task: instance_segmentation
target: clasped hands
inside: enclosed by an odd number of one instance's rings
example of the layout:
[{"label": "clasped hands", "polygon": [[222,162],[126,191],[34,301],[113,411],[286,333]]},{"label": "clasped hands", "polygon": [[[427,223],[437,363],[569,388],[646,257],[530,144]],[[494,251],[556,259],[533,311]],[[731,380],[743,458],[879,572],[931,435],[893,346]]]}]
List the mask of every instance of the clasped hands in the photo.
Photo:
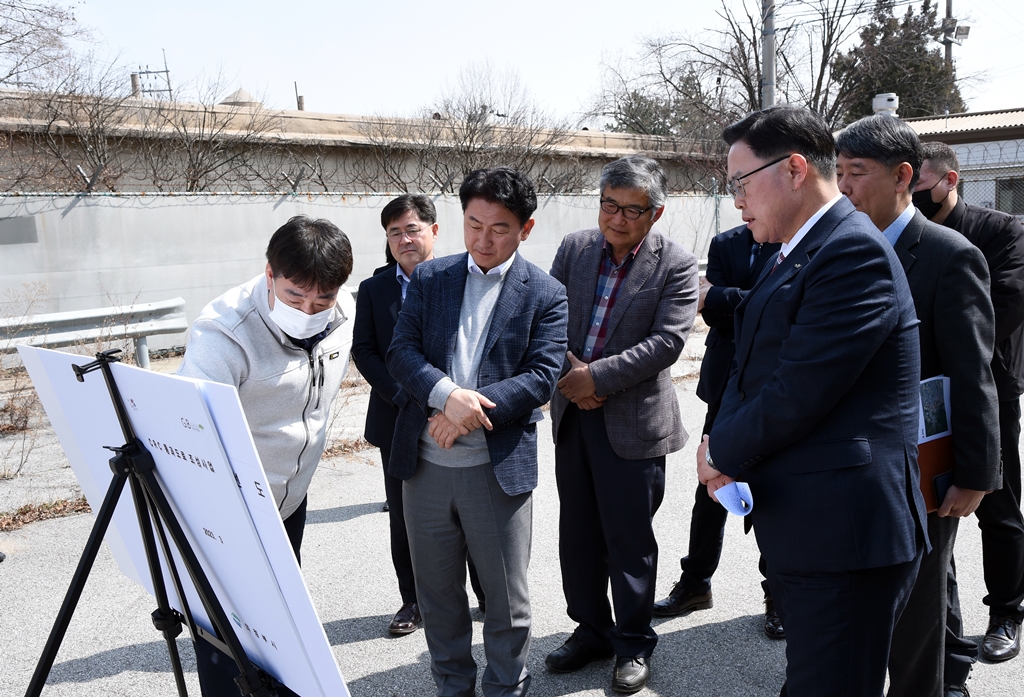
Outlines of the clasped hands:
[{"label": "clasped hands", "polygon": [[595,409],[603,405],[607,397],[601,397],[596,394],[596,387],[594,383],[589,364],[582,362],[570,351],[566,355],[570,363],[570,369],[557,383],[557,387],[562,394],[581,409],[588,410]]},{"label": "clasped hands", "polygon": [[473,390],[457,388],[448,397],[443,410],[428,418],[429,424],[428,433],[441,448],[450,449],[458,437],[467,435],[481,426],[491,431],[493,427],[483,408],[495,408],[496,404],[480,393]]},{"label": "clasped hands", "polygon": [[704,435],[702,441],[698,447],[696,456],[697,462],[697,472],[700,483],[706,486],[710,497],[717,502],[719,498],[714,494],[717,490],[736,480],[718,471],[707,464],[706,455],[709,445],[709,435]]}]

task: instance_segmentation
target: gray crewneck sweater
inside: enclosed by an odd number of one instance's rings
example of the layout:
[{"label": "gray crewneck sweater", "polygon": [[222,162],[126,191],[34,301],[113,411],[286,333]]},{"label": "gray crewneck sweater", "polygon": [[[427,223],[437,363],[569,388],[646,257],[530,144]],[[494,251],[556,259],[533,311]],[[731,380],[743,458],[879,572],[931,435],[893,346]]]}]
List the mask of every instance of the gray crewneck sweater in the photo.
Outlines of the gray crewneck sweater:
[{"label": "gray crewneck sweater", "polygon": [[[478,373],[493,312],[503,285],[505,274],[485,275],[471,272],[467,276],[450,376],[436,383],[428,399],[428,406],[441,411],[449,395],[457,388],[476,389]],[[443,449],[429,436],[429,423],[420,434],[419,456],[432,463],[448,467],[468,467],[480,465],[490,462],[485,436],[485,429],[481,427],[466,436],[459,437],[449,450]]]}]

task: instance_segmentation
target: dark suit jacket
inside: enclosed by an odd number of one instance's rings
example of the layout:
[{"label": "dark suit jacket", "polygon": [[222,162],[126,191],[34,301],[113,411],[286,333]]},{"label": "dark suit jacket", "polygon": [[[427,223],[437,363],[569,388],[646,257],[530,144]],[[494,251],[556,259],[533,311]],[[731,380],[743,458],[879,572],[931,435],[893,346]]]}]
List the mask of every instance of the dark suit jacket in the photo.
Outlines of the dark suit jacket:
[{"label": "dark suit jacket", "polygon": [[1002,480],[999,442],[998,399],[991,366],[995,321],[989,293],[989,272],[982,252],[963,237],[948,229],[930,222],[918,211],[895,243],[895,250],[907,276],[920,326],[921,379],[942,375],[950,378],[953,444],[955,461],[954,482],[957,486],[984,491],[1000,488]]},{"label": "dark suit jacket", "polygon": [[[497,481],[509,496],[533,490],[537,483],[536,423],[544,419],[540,407],[550,399],[566,352],[566,299],[564,287],[518,253],[506,275],[489,327],[479,372],[477,390],[497,405],[487,411],[494,430],[484,432]],[[418,438],[427,422],[429,393],[441,378],[450,374],[467,274],[467,252],[418,264],[414,272],[385,362],[401,388],[395,400],[400,408],[388,471],[397,478],[409,479],[418,465]]]},{"label": "dark suit jacket", "polygon": [[736,310],[737,343],[736,364],[709,440],[714,464],[726,474],[749,483],[754,496],[753,522],[758,544],[770,568],[778,572],[832,572],[888,566],[913,560],[924,537],[925,508],[916,463],[919,410],[920,347],[912,297],[896,253],[867,217],[842,197],[815,225],[773,274],[765,274]]},{"label": "dark suit jacket", "polygon": [[[697,257],[655,231],[648,232],[619,290],[609,322],[603,356],[589,364],[598,396],[608,396],[602,408],[611,447],[622,459],[656,458],[682,448],[687,440],[670,371],[679,356],[695,318],[698,289]],[[598,228],[568,233],[558,249],[550,273],[565,285],[569,297],[568,348],[578,357],[582,356],[594,303],[604,238]],[[557,390],[552,399],[553,436],[557,443],[559,424],[569,401]],[[562,372],[569,370],[567,359]]]},{"label": "dark suit jacket", "polygon": [[353,330],[353,341],[351,354],[360,372],[372,388],[368,404],[364,435],[365,439],[373,445],[383,448],[391,447],[398,410],[394,400],[400,387],[387,370],[385,358],[402,303],[401,287],[395,273],[395,265],[389,265],[380,270],[372,277],[360,283],[356,301],[356,312]]},{"label": "dark suit jacket", "polygon": [[1015,217],[999,211],[965,204],[961,198],[942,225],[958,231],[982,251],[988,264],[991,277],[991,297],[995,312],[995,344],[992,367],[1000,400],[1013,400],[1024,392],[1024,228]]},{"label": "dark suit jacket", "polygon": [[743,225],[716,235],[709,245],[706,277],[713,286],[707,293],[701,315],[709,329],[696,392],[697,396],[710,406],[720,401],[726,387],[732,366],[735,351],[734,334],[734,311],[758,278],[765,264],[774,258],[782,245],[768,243],[761,245],[753,265],[750,265],[750,254],[754,243],[750,229]]}]

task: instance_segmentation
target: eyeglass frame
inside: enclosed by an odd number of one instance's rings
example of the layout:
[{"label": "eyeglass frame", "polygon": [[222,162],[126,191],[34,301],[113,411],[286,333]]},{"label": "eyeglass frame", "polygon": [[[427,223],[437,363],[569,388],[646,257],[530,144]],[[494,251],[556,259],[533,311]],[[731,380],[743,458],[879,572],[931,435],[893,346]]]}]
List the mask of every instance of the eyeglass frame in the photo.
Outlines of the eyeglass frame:
[{"label": "eyeglass frame", "polygon": [[[612,216],[616,215],[621,211],[625,219],[633,221],[638,220],[645,213],[655,208],[655,206],[651,205],[643,209],[638,209],[632,206],[620,206],[612,200],[601,198],[599,205],[602,211],[606,214]],[[611,212],[605,208],[605,204],[615,208]],[[636,213],[636,217],[631,217],[627,214],[627,210],[631,213]]]},{"label": "eyeglass frame", "polygon": [[726,188],[729,194],[735,198],[736,196],[745,197],[745,186],[741,181],[750,177],[755,174],[792,157],[795,153],[789,153],[757,168],[756,169],[741,176],[733,178],[726,183]]},{"label": "eyeglass frame", "polygon": [[408,228],[393,232],[387,230],[385,234],[387,241],[401,241],[402,237],[407,237],[411,240],[417,239],[423,235],[425,231],[433,227],[433,224],[428,223],[424,223],[423,227],[418,229],[414,232],[410,232]]}]

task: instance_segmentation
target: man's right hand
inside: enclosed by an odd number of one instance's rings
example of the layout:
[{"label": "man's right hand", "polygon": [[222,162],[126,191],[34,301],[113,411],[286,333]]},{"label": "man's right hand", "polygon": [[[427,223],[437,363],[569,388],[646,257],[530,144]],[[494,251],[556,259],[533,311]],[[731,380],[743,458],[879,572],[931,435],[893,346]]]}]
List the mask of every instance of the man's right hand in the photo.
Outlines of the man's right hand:
[{"label": "man's right hand", "polygon": [[699,291],[697,311],[699,312],[703,310],[705,303],[706,297],[710,289],[714,287],[707,279],[705,276],[701,276],[699,280]]},{"label": "man's right hand", "polygon": [[452,424],[463,429],[468,433],[482,426],[489,430],[493,429],[492,425],[483,408],[495,408],[495,404],[485,396],[473,390],[458,388],[450,394],[444,406],[443,413]]},{"label": "man's right hand", "polygon": [[450,449],[459,436],[467,435],[470,431],[454,424],[447,418],[443,412],[439,412],[428,418],[429,423],[428,433],[442,449]]}]

